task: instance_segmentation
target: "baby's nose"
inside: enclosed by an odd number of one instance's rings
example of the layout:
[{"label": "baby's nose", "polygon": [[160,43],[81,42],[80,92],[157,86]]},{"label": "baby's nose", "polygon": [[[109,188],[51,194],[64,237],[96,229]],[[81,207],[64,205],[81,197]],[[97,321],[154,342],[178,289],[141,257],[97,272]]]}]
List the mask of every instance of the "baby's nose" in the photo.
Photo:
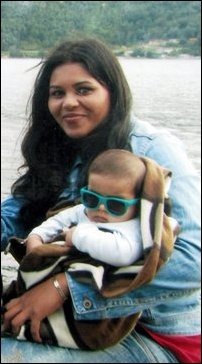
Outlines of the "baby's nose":
[{"label": "baby's nose", "polygon": [[98,209],[101,211],[106,211],[105,205],[104,204],[100,204]]}]

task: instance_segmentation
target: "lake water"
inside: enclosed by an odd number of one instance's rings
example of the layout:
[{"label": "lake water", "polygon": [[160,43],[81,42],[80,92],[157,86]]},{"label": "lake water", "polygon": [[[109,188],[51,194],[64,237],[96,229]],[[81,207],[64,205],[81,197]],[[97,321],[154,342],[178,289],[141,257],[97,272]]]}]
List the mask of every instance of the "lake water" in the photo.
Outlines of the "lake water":
[{"label": "lake water", "polygon": [[[145,59],[119,58],[131,88],[134,98],[134,109],[137,116],[141,118],[149,121],[153,124],[160,127],[165,127],[170,130],[184,142],[189,156],[199,173],[201,168],[201,74],[201,63],[200,59]],[[12,183],[18,175],[17,169],[21,163],[20,150],[20,143],[22,139],[22,131],[26,121],[25,109],[35,76],[39,69],[29,69],[38,64],[40,60],[34,59],[1,59],[1,119],[1,199],[5,198],[8,194]],[[15,264],[10,256],[2,255],[3,274],[5,279],[12,275]]]}]

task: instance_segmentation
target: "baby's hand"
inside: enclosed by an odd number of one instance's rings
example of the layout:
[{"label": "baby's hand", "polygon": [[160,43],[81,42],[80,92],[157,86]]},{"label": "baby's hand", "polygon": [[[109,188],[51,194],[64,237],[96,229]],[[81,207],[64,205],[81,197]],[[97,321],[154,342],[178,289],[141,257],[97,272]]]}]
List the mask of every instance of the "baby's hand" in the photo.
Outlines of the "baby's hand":
[{"label": "baby's hand", "polygon": [[42,240],[38,235],[34,234],[32,235],[30,235],[26,240],[26,254],[30,253],[32,250],[38,246],[39,246],[43,244]]},{"label": "baby's hand", "polygon": [[76,228],[77,227],[73,227],[68,229],[66,229],[68,230],[64,229],[65,241],[65,245],[69,247],[72,247],[73,245],[72,241],[72,237],[73,233]]}]

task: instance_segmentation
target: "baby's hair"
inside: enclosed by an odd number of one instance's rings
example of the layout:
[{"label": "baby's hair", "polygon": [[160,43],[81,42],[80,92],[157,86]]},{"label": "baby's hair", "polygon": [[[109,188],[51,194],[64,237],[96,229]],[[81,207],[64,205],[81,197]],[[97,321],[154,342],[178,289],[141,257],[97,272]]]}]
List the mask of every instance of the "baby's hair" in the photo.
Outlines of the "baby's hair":
[{"label": "baby's hair", "polygon": [[92,173],[115,177],[113,178],[118,179],[129,179],[134,182],[134,192],[137,197],[141,195],[142,186],[144,178],[146,172],[146,168],[144,162],[139,157],[128,151],[120,149],[110,149],[100,154],[94,159],[89,168],[88,175],[92,174]]}]

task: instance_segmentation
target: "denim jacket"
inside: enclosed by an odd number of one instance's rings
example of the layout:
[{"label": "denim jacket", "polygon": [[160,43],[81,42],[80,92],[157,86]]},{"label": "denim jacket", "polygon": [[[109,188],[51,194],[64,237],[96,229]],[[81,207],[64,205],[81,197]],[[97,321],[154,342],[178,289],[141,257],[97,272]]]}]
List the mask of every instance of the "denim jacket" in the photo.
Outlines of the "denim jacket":
[{"label": "denim jacket", "polygon": [[[104,298],[92,287],[86,284],[79,282],[67,271],[66,274],[74,308],[75,319],[82,320],[111,318],[125,316],[142,311],[139,322],[155,332],[166,334],[191,335],[200,334],[200,242],[200,180],[194,168],[188,159],[180,141],[166,130],[158,130],[146,122],[135,119],[130,137],[130,141],[133,152],[140,156],[145,156],[153,159],[161,165],[172,171],[172,181],[169,192],[172,202],[172,216],[179,222],[181,231],[176,241],[173,253],[168,263],[161,268],[154,279],[148,284],[133,291],[126,295],[108,299]],[[17,200],[10,196],[2,204],[2,245],[5,246],[5,242],[11,235],[26,236],[27,232],[21,224],[18,215],[19,209],[24,202],[23,198]]]}]

